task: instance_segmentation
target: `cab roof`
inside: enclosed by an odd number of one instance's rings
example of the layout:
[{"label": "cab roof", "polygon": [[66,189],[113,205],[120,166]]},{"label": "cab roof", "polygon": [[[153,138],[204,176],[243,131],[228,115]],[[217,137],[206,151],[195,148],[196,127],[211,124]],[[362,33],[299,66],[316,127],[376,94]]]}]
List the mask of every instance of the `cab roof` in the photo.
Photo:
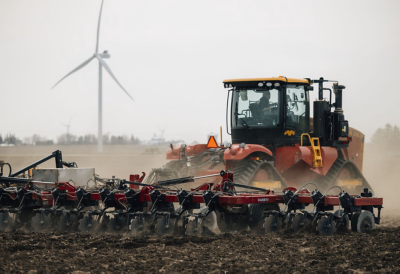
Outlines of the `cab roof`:
[{"label": "cab roof", "polygon": [[224,80],[223,83],[228,83],[247,82],[257,82],[272,81],[276,81],[292,83],[303,83],[308,84],[311,82],[307,79],[289,78],[283,77],[279,76],[281,77],[262,78],[257,78],[239,79],[234,79]]}]

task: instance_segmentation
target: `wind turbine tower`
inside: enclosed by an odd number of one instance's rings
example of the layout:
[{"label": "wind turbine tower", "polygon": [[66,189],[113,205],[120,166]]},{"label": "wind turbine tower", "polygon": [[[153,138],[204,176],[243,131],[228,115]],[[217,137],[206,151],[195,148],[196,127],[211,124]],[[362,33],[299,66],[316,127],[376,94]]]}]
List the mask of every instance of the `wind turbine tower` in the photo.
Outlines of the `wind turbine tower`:
[{"label": "wind turbine tower", "polygon": [[69,129],[71,126],[71,124],[70,123],[74,115],[70,118],[70,119],[68,123],[69,124],[60,123],[63,125],[67,128],[67,144],[71,143],[70,142],[70,138]]},{"label": "wind turbine tower", "polygon": [[96,47],[95,52],[92,57],[91,57],[73,70],[56,83],[52,88],[52,89],[59,84],[59,83],[70,75],[84,67],[88,64],[95,58],[99,61],[99,67],[98,100],[98,152],[103,152],[102,124],[102,68],[104,68],[114,80],[129,97],[133,100],[132,96],[126,91],[116,78],[109,67],[103,59],[110,58],[110,55],[107,50],[102,53],[98,53],[99,37],[101,17],[103,5],[104,0],[102,0],[101,6],[98,23]]}]

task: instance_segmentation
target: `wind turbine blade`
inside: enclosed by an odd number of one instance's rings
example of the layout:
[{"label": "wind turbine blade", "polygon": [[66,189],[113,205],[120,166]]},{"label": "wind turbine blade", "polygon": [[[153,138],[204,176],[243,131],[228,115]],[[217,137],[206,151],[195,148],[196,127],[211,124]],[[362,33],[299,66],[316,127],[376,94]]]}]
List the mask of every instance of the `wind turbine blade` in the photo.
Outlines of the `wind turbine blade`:
[{"label": "wind turbine blade", "polygon": [[96,50],[95,52],[96,54],[98,53],[99,37],[100,26],[101,18],[102,11],[103,5],[104,0],[102,0],[100,12],[99,17],[98,23],[97,34]]},{"label": "wind turbine blade", "polygon": [[70,123],[75,114],[73,115],[72,115],[68,123],[69,126],[70,124]]},{"label": "wind turbine blade", "polygon": [[51,89],[52,89],[57,85],[63,80],[66,78],[70,75],[87,65],[91,60],[95,58],[95,56],[94,56],[90,58],[84,62],[80,65],[65,76],[54,85]]},{"label": "wind turbine blade", "polygon": [[95,54],[96,58],[98,59],[101,64],[106,70],[110,75],[122,89],[132,100],[134,100],[131,96],[123,87],[118,81],[114,75],[113,74],[111,70],[103,59],[97,54]]}]

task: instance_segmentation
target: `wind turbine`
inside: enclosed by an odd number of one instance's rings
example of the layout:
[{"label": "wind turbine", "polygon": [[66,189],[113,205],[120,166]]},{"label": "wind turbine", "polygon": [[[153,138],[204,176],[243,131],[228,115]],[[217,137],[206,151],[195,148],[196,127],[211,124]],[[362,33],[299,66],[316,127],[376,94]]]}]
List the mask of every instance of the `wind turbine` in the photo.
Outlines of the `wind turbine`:
[{"label": "wind turbine", "polygon": [[159,137],[163,138],[164,131],[168,128],[168,126],[166,127],[163,129],[162,130],[159,126],[158,128],[161,132],[161,136]]},{"label": "wind turbine", "polygon": [[103,152],[102,126],[102,68],[104,67],[105,69],[114,80],[129,97],[133,100],[131,96],[124,88],[119,82],[114,75],[109,67],[103,59],[111,57],[107,50],[102,53],[98,54],[99,36],[100,26],[103,4],[104,0],[102,0],[99,18],[98,22],[97,35],[97,39],[95,52],[92,57],[91,57],[73,70],[56,83],[52,88],[52,89],[59,84],[59,83],[70,75],[84,67],[88,64],[95,58],[99,61],[99,75],[98,108],[98,152]]},{"label": "wind turbine", "polygon": [[69,129],[71,126],[70,121],[71,123],[71,121],[74,116],[75,115],[71,116],[70,120],[69,120],[68,124],[60,123],[63,125],[67,128],[67,144],[69,144],[70,140]]}]

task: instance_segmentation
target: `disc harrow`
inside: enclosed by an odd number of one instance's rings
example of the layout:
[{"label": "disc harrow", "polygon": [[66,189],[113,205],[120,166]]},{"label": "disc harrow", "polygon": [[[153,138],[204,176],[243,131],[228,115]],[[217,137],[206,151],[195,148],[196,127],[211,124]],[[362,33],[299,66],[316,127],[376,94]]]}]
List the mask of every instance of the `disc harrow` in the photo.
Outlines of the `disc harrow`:
[{"label": "disc harrow", "polygon": [[[229,232],[266,233],[274,233],[286,230],[297,232],[311,229],[323,236],[328,236],[338,231],[352,230],[358,232],[371,232],[380,221],[383,199],[376,197],[366,188],[358,195],[351,195],[341,189],[338,195],[328,195],[329,190],[323,194],[316,188],[310,192],[305,186],[299,189],[287,187],[280,194],[266,189],[234,183],[234,173],[222,170],[220,173],[198,177],[186,177],[162,181],[150,185],[143,183],[144,175],[131,175],[130,181],[114,178],[105,180],[103,185],[91,188],[74,185],[68,182],[43,182],[25,178],[0,177],[0,183],[4,186],[0,190],[0,231],[5,232],[22,228],[37,232],[55,231],[60,232],[105,233],[126,233],[136,237],[152,234],[163,235],[184,235],[199,236]],[[192,190],[179,189],[180,185],[211,178],[210,183],[205,183]],[[217,176],[221,178],[219,183],[214,183]]]}]

